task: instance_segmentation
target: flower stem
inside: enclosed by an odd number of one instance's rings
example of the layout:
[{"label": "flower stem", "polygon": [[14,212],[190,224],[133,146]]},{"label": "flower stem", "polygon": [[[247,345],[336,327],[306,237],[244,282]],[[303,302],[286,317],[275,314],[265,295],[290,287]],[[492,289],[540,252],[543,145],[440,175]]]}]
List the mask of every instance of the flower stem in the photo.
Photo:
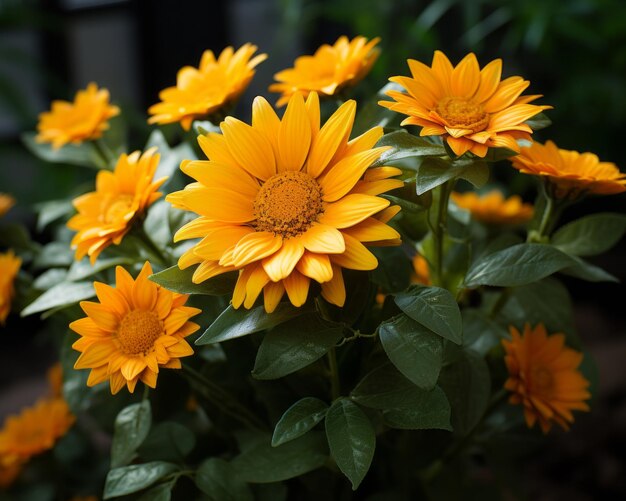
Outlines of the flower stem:
[{"label": "flower stem", "polygon": [[340,397],[341,392],[340,385],[338,366],[336,356],[336,352],[335,347],[331,347],[327,354],[329,369],[331,388],[331,397],[333,401]]},{"label": "flower stem", "polygon": [[453,184],[449,181],[439,186],[439,204],[438,202],[435,224],[433,226],[434,230],[433,235],[435,249],[434,260],[434,268],[433,285],[443,287],[445,282],[444,277],[443,265],[444,259],[444,241],[447,230],[448,203]]},{"label": "flower stem", "polygon": [[158,247],[145,231],[142,224],[137,224],[135,228],[135,234],[139,239],[150,256],[156,259],[159,263],[165,267],[169,267],[171,264],[171,257],[167,255],[163,250]]},{"label": "flower stem", "polygon": [[92,141],[95,148],[109,170],[112,170],[116,160],[116,157],[113,151],[107,145],[102,138],[98,138]]}]

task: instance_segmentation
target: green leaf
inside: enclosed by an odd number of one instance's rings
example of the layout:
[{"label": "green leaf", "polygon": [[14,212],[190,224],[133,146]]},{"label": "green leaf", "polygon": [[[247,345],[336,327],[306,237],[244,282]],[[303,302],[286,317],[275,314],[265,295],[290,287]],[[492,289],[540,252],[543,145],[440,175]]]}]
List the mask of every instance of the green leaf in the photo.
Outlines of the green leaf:
[{"label": "green leaf", "polygon": [[115,422],[115,429],[112,442],[111,451],[111,467],[114,468],[126,465],[135,457],[135,452],[147,436],[152,422],[151,408],[149,400],[144,400],[144,402],[132,404],[124,408],[117,416]]},{"label": "green leaf", "polygon": [[377,101],[389,98],[386,94],[389,90],[404,90],[399,84],[389,82],[382,87],[373,97],[363,104],[359,103],[352,131],[353,136],[362,134],[376,126],[380,126],[385,127],[397,118],[397,113],[379,105]]},{"label": "green leaf", "polygon": [[[464,337],[463,344],[465,348],[470,349],[484,356],[493,348],[500,344],[500,340],[507,337],[507,331],[482,312],[475,309],[467,308],[462,311],[463,329]],[[514,294],[528,286],[512,289]],[[505,306],[509,306],[510,297]]]},{"label": "green leaf", "polygon": [[452,425],[454,430],[463,435],[469,433],[483,416],[489,401],[491,386],[489,371],[487,365],[482,357],[470,350],[458,350],[454,360],[450,360],[441,372],[439,383],[445,392],[452,408]]},{"label": "green leaf", "polygon": [[171,501],[171,492],[174,486],[175,482],[172,481],[155,486],[144,493],[137,501]]},{"label": "green leaf", "polygon": [[33,287],[39,290],[46,290],[56,285],[61,282],[65,282],[67,275],[67,270],[59,268],[52,268],[47,270],[40,275],[35,279],[33,283]]},{"label": "green leaf", "polygon": [[428,390],[432,389],[436,384],[442,364],[442,354],[443,350],[442,339],[427,328],[403,314],[381,324],[379,328],[379,334],[382,345],[390,360],[399,370],[406,377],[420,388]]},{"label": "green leaf", "polygon": [[457,344],[462,344],[462,323],[460,310],[454,296],[446,289],[435,287],[412,286],[408,292],[395,295],[395,303],[408,316],[426,327],[435,333]]},{"label": "green leaf", "polygon": [[496,148],[488,148],[488,151],[484,159],[487,162],[496,162],[509,159],[514,156],[516,156],[519,154],[515,151],[504,147]]},{"label": "green leaf", "polygon": [[133,259],[126,257],[121,257],[105,258],[99,257],[95,264],[91,265],[89,258],[85,258],[79,261],[73,261],[68,271],[67,280],[70,281],[78,281],[92,276],[102,271],[118,265],[130,265],[134,263]]},{"label": "green leaf", "polygon": [[208,495],[212,501],[252,501],[254,497],[248,485],[240,477],[230,463],[218,458],[210,458],[202,463],[198,469],[195,478],[196,486],[203,492]]},{"label": "green leaf", "polygon": [[182,294],[221,295],[232,293],[236,280],[236,273],[226,273],[205,281],[199,284],[195,284],[191,281],[195,269],[189,268],[182,270],[176,265],[159,272],[151,275],[149,279],[167,289]]},{"label": "green leaf", "polygon": [[146,460],[150,460],[155,459],[176,462],[182,461],[193,449],[196,443],[195,434],[185,426],[176,422],[165,421],[158,424],[152,429],[139,448],[138,452],[141,457]]},{"label": "green leaf", "polygon": [[20,314],[24,317],[36,313],[63,306],[67,306],[95,296],[95,291],[92,282],[62,282],[49,289],[26,307]]},{"label": "green leaf", "polygon": [[392,205],[397,205],[401,207],[403,211],[416,214],[416,213],[420,213],[428,209],[424,205],[420,205],[416,203],[401,198],[386,194],[381,194],[380,197],[390,201]]},{"label": "green leaf", "polygon": [[479,160],[475,160],[459,173],[459,177],[467,181],[477,188],[482,188],[489,180],[491,171],[489,166],[486,162]]},{"label": "green leaf", "polygon": [[2,224],[0,227],[0,246],[13,249],[17,251],[20,250],[24,250],[35,251],[39,249],[39,245],[31,240],[27,229],[22,224]]},{"label": "green leaf", "polygon": [[615,245],[622,237],[626,231],[626,215],[613,213],[600,213],[587,216],[569,223],[556,231],[551,240],[552,244],[563,252],[577,256],[591,256],[603,253]]},{"label": "green leaf", "polygon": [[40,203],[35,206],[38,213],[37,224],[37,229],[40,233],[49,224],[54,221],[73,212],[74,210],[71,200],[64,199],[60,200],[54,200]]},{"label": "green leaf", "polygon": [[410,134],[405,129],[401,129],[384,135],[376,145],[377,147],[386,146],[391,146],[392,148],[384,152],[372,166],[380,166],[404,158],[415,157],[440,156],[445,155],[445,149],[441,144],[437,144],[421,137]]},{"label": "green leaf", "polygon": [[551,126],[552,122],[549,117],[542,112],[525,121],[524,123],[530,126],[533,131],[535,131]]},{"label": "green leaf", "polygon": [[324,465],[328,457],[326,445],[322,433],[310,432],[296,439],[277,447],[272,447],[269,439],[257,442],[232,460],[231,464],[236,470],[241,478],[247,482],[254,483],[270,483],[282,481],[302,475],[318,468]]},{"label": "green leaf", "polygon": [[159,154],[161,155],[158,167],[153,179],[159,179],[163,177],[169,177],[164,186],[167,185],[177,171],[181,162],[186,159],[196,159],[196,156],[192,148],[188,143],[184,142],[173,148],[170,147],[162,132],[156,128],[151,134],[146,145],[146,149],[156,146]]},{"label": "green leaf", "polygon": [[345,398],[341,398],[335,401],[328,411],[325,422],[326,433],[331,454],[340,469],[352,483],[352,490],[356,490],[369,470],[375,452],[376,440],[375,431],[368,417],[356,404]]},{"label": "green leaf", "polygon": [[40,252],[36,257],[33,264],[35,268],[41,269],[55,267],[68,267],[74,262],[74,253],[67,242],[50,242],[42,248]]},{"label": "green leaf", "polygon": [[309,311],[303,308],[298,308],[294,307],[289,303],[280,303],[272,313],[267,313],[262,305],[250,310],[243,308],[236,309],[229,305],[223,312],[196,341],[196,345],[202,345],[221,342],[241,337],[274,327],[295,317],[297,317]]},{"label": "green leaf", "polygon": [[422,391],[411,400],[411,405],[383,410],[383,416],[386,424],[390,427],[400,429],[418,430],[437,429],[452,431],[450,423],[451,413],[450,405],[444,392],[438,385],[430,391]]},{"label": "green leaf", "polygon": [[271,446],[275,447],[295,439],[301,436],[310,430],[318,423],[323,420],[328,409],[328,405],[324,402],[314,397],[305,397],[295,403],[287,409],[276,425],[272,438]]},{"label": "green leaf", "polygon": [[561,269],[561,273],[575,277],[590,282],[619,282],[619,279],[602,269],[575,256],[571,256],[574,262],[574,265]]},{"label": "green leaf", "polygon": [[52,148],[51,143],[37,143],[35,139],[36,132],[27,132],[22,134],[22,141],[28,150],[40,159],[48,162],[75,165],[97,169],[102,169],[107,168],[107,166],[91,142],[84,142],[80,145],[68,144],[56,150]]},{"label": "green leaf", "polygon": [[449,180],[457,178],[464,178],[479,188],[487,182],[489,175],[489,168],[483,161],[471,159],[459,159],[451,162],[437,157],[430,157],[423,160],[421,164],[417,167],[416,184],[416,194],[421,195],[444,183]]},{"label": "green leaf", "polygon": [[110,470],[106,478],[104,490],[103,499],[108,499],[132,493],[137,492],[155,483],[159,480],[174,472],[179,470],[178,466],[174,464],[160,461],[146,463],[121,467]]},{"label": "green leaf", "polygon": [[276,379],[296,371],[314,362],[326,354],[328,350],[336,344],[342,336],[343,327],[337,324],[332,324],[321,319],[317,313],[310,313],[277,326],[265,335],[258,351],[252,375],[257,379]]}]

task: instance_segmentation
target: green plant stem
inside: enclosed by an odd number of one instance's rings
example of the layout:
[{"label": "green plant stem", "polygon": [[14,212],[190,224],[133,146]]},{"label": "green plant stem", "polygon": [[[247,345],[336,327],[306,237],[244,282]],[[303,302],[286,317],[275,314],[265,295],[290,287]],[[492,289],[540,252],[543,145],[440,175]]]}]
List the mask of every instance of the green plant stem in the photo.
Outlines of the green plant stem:
[{"label": "green plant stem", "polygon": [[145,231],[142,224],[137,224],[134,231],[135,234],[139,239],[143,245],[145,250],[157,261],[163,266],[168,267],[171,265],[171,259],[156,245]]},{"label": "green plant stem", "polygon": [[236,398],[187,364],[183,364],[183,373],[197,384],[203,395],[206,398],[222,412],[227,415],[235,419],[245,426],[252,430],[257,430],[266,431],[268,428],[266,424],[244,406],[240,404]]},{"label": "green plant stem", "polygon": [[444,255],[444,241],[447,230],[448,203],[453,184],[449,181],[440,185],[439,202],[437,207],[436,220],[433,226],[434,230],[433,235],[434,244],[435,248],[433,285],[443,287],[445,282],[443,269]]},{"label": "green plant stem", "polygon": [[107,167],[111,170],[113,169],[116,159],[115,155],[102,138],[96,138],[93,142],[95,148],[98,153],[103,160]]},{"label": "green plant stem", "polygon": [[555,205],[553,200],[551,196],[546,195],[546,204],[538,230],[538,236],[539,238],[543,237],[546,233],[552,217]]},{"label": "green plant stem", "polygon": [[336,356],[336,351],[333,346],[327,353],[328,362],[331,387],[331,397],[333,401],[340,397],[341,392],[340,387],[340,383],[338,367]]}]

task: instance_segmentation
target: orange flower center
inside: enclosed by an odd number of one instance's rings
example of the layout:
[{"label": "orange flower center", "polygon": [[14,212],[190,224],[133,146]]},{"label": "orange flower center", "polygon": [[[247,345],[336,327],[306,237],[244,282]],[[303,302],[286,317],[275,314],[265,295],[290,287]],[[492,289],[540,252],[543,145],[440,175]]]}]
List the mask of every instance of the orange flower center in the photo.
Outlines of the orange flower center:
[{"label": "orange flower center", "polygon": [[134,196],[127,194],[120,194],[105,202],[102,212],[103,216],[102,217],[104,223],[111,223],[124,219],[131,209],[134,201]]},{"label": "orange flower center", "polygon": [[482,105],[473,101],[474,100],[458,97],[445,97],[437,103],[435,110],[447,123],[451,127],[457,128],[470,129],[474,133],[484,130],[489,122],[489,115],[484,112]]},{"label": "orange flower center", "polygon": [[530,381],[534,392],[544,393],[548,392],[552,389],[553,385],[553,376],[551,371],[547,368],[543,366],[535,366],[531,368],[530,377]]},{"label": "orange flower center", "polygon": [[119,326],[117,332],[117,338],[119,342],[121,351],[127,355],[133,355],[146,354],[152,349],[157,338],[163,334],[163,324],[154,312],[149,311],[133,310],[126,314]]},{"label": "orange flower center", "polygon": [[265,182],[259,191],[254,202],[254,212],[256,219],[254,224],[257,231],[266,231],[281,235],[285,238],[294,237],[306,231],[318,218],[323,211],[322,194],[320,186],[311,176],[303,172],[287,171],[275,175]]}]

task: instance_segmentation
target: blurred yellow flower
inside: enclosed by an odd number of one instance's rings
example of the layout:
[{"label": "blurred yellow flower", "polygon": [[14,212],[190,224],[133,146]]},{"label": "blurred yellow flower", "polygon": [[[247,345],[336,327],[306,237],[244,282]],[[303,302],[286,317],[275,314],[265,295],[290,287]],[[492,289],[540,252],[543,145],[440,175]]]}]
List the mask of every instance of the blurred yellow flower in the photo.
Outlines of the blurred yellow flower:
[{"label": "blurred yellow flower", "polygon": [[520,197],[515,195],[505,199],[502,193],[497,190],[493,190],[483,195],[479,195],[474,192],[461,193],[453,192],[450,197],[456,205],[461,208],[469,211],[472,217],[476,220],[487,224],[504,225],[516,225],[525,223],[532,219],[534,210],[532,205],[524,203]]},{"label": "blurred yellow flower", "polygon": [[578,369],[583,357],[581,353],[565,346],[565,336],[561,333],[548,335],[542,323],[533,328],[527,323],[522,334],[514,327],[510,327],[511,339],[502,341],[505,351],[505,361],[509,376],[503,387],[512,393],[509,399],[511,404],[523,404],[525,419],[528,427],[533,427],[537,420],[543,432],[548,433],[554,421],[566,430],[574,420],[571,410],[589,411],[589,407],[584,401],[590,398],[589,383],[583,376]]},{"label": "blurred yellow flower", "polygon": [[11,196],[7,194],[1,193],[0,194],[0,217],[1,217],[9,211],[15,204],[15,199]]},{"label": "blurred yellow flower", "polygon": [[512,158],[513,167],[526,174],[541,176],[548,180],[553,195],[558,198],[575,198],[586,193],[602,195],[616,194],[626,191],[626,174],[621,172],[613,162],[600,162],[598,157],[594,154],[589,152],[581,153],[574,151],[559,149],[553,141],[547,141],[545,145],[535,142],[530,146],[522,148],[520,155]]},{"label": "blurred yellow flower", "polygon": [[208,50],[204,52],[198,69],[187,65],[178,71],[177,85],[163,90],[159,95],[161,102],[150,107],[148,111],[152,116],[148,119],[149,123],[165,124],[179,122],[185,130],[189,130],[193,121],[200,118],[208,118],[235,103],[248,86],[255,73],[254,68],[268,57],[265,53],[252,57],[258,48],[254,45],[246,43],[236,51],[230,46],[224,49],[216,60],[212,51]]},{"label": "blurred yellow flower", "polygon": [[78,232],[73,238],[71,244],[76,251],[76,261],[89,254],[92,265],[102,250],[112,244],[119,245],[124,237],[130,230],[135,219],[143,215],[147,208],[162,195],[157,190],[166,179],[166,177],[152,181],[160,158],[154,147],[141,155],[138,150],[130,155],[123,154],[118,160],[114,172],[106,170],[99,171],[96,180],[96,191],[85,194],[75,199],[73,203],[78,213],[67,222],[67,227]]},{"label": "blurred yellow flower", "polygon": [[14,284],[15,278],[19,271],[22,261],[18,256],[17,258],[11,249],[5,253],[0,253],[0,324],[4,325],[11,309],[11,303],[15,293]]},{"label": "blurred yellow flower", "polygon": [[109,128],[108,120],[120,113],[119,107],[109,104],[109,92],[105,89],[99,89],[95,83],[90,83],[85,90],[78,91],[73,103],[60,100],[53,101],[51,110],[40,114],[37,129],[39,133],[36,137],[37,142],[52,143],[52,148],[57,149],[70,142],[78,144],[84,141],[100,138],[105,130]]},{"label": "blurred yellow flower", "polygon": [[112,394],[116,394],[126,385],[132,394],[139,379],[153,389],[156,385],[158,372],[162,368],[181,368],[180,358],[193,354],[193,349],[184,338],[197,331],[200,326],[188,320],[202,311],[198,309],[184,306],[189,296],[168,291],[147,278],[153,273],[150,265],[147,261],[135,281],[120,265],[116,269],[116,288],[100,282],[93,282],[100,303],[84,301],[79,304],[87,316],[71,323],[69,327],[82,337],[71,346],[81,353],[75,365],[75,369],[91,369],[87,383],[90,387],[109,379]]},{"label": "blurred yellow flower", "polygon": [[6,489],[10,487],[15,481],[20,474],[23,468],[23,464],[15,462],[10,464],[5,465],[2,457],[0,455],[0,489]]},{"label": "blurred yellow flower", "polygon": [[266,311],[273,312],[285,292],[293,305],[300,306],[306,301],[311,279],[321,284],[322,296],[330,302],[340,306],[345,302],[345,290],[341,268],[370,271],[378,266],[377,258],[363,245],[399,244],[400,235],[386,223],[400,210],[376,195],[403,186],[402,181],[390,178],[402,172],[394,167],[367,168],[388,148],[372,148],[384,132],[379,126],[349,141],[356,110],[355,101],[345,102],[320,129],[320,109],[317,93],[311,92],[306,103],[300,94],[293,94],[281,121],[265,99],[258,97],[254,100],[251,126],[229,116],[221,125],[223,135],[213,133],[199,137],[200,145],[210,160],[183,162],[180,169],[198,181],[166,197],[175,207],[198,213],[200,217],[181,228],[175,235],[175,241],[201,237],[201,241],[180,257],[178,264],[181,269],[200,263],[193,275],[193,282],[198,283],[225,272],[239,269],[239,277],[233,296],[233,306],[251,308],[263,290]]},{"label": "blurred yellow flower", "polygon": [[426,285],[427,286],[431,285],[430,274],[430,268],[427,260],[420,254],[416,253],[412,260],[413,270],[414,272],[411,277],[411,283],[418,284]]},{"label": "blurred yellow flower", "polygon": [[66,433],[75,421],[75,417],[71,414],[66,402],[62,399],[55,398],[51,399],[42,399],[33,406],[23,409],[20,414],[7,417],[3,427],[0,431],[0,460],[5,468],[9,468],[13,466],[22,464],[32,457],[53,448],[56,441]]},{"label": "blurred yellow flower", "polygon": [[51,366],[48,370],[46,374],[52,396],[57,397],[62,397],[63,373],[61,364],[58,362]]},{"label": "blurred yellow flower", "polygon": [[306,98],[310,92],[315,91],[321,96],[333,96],[345,88],[354,86],[368,73],[378,57],[380,51],[375,47],[381,39],[375,38],[369,41],[365,37],[359,36],[350,41],[347,37],[342,36],[332,45],[325,44],[318,48],[313,56],[301,56],[296,59],[293,67],[279,72],[273,77],[279,82],[273,84],[268,88],[272,92],[282,93],[276,106],[285,105],[294,93],[299,93]]},{"label": "blurred yellow flower", "polygon": [[479,157],[484,157],[490,147],[504,147],[519,153],[518,139],[530,140],[531,128],[523,122],[552,106],[540,106],[527,104],[542,96],[536,95],[520,96],[530,83],[517,75],[501,81],[502,62],[499,58],[491,62],[481,70],[474,54],[470,52],[455,68],[441,51],[435,51],[431,67],[415,60],[407,60],[413,77],[396,76],[389,79],[405,88],[407,93],[391,90],[386,93],[396,101],[379,101],[380,105],[409,116],[401,124],[421,126],[420,136],[442,136],[454,153],[459,156],[469,151]]}]

